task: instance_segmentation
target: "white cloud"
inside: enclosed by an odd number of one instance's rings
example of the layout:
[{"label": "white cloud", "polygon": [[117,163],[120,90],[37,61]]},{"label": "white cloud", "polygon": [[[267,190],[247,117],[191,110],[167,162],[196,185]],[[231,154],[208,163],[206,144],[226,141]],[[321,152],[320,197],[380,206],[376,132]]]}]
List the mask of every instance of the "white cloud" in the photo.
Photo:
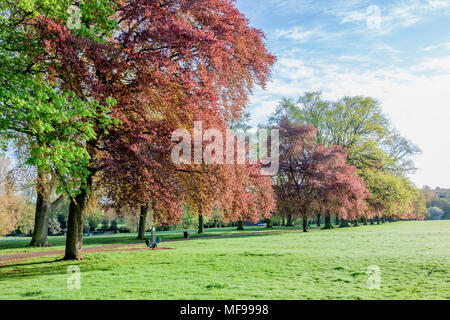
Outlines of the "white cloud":
[{"label": "white cloud", "polygon": [[303,62],[297,59],[291,58],[282,58],[277,61],[276,73],[282,76],[287,75],[291,79],[300,79],[314,76],[314,70],[310,67],[306,66]]},{"label": "white cloud", "polygon": [[[257,124],[266,120],[283,97],[296,98],[307,91],[323,91],[325,98],[333,100],[348,95],[364,95],[378,98],[382,103],[383,109],[403,135],[419,145],[425,153],[417,159],[417,165],[422,169],[413,177],[418,186],[425,184],[435,187],[450,187],[450,171],[447,167],[450,156],[450,112],[450,36],[444,29],[436,34],[434,18],[442,19],[450,15],[450,0],[268,0],[267,6],[255,0],[239,0],[266,7],[264,30],[268,31],[268,41],[272,50],[279,58],[273,70],[273,80],[268,85],[266,91],[257,91],[252,99],[253,123]],[[379,6],[380,18],[374,26],[367,18],[378,10],[368,10],[372,6]],[[405,28],[420,25],[421,31],[415,39]]]},{"label": "white cloud", "polygon": [[252,97],[251,104],[253,107],[251,110],[251,119],[252,123],[256,125],[262,123],[268,119],[270,115],[274,112],[279,102],[279,100],[270,95],[263,95],[265,93],[260,91],[259,94]]},{"label": "white cloud", "polygon": [[[373,6],[379,9],[380,17],[380,27],[370,30],[382,34],[387,34],[396,29],[400,29],[409,27],[423,21],[428,18],[437,15],[450,14],[450,1],[426,0],[410,0],[408,1],[393,1],[385,5]],[[341,18],[341,24],[350,23],[358,24],[363,28],[358,31],[368,31],[367,26],[367,21],[376,13],[368,11],[367,2],[363,1],[353,6],[342,6],[333,10],[328,10],[327,12]]]},{"label": "white cloud", "polygon": [[[446,73],[450,73],[450,56],[447,56],[443,57],[438,57],[423,61],[417,65],[413,67],[413,71],[425,72]],[[450,88],[450,83],[449,86]]]},{"label": "white cloud", "polygon": [[421,51],[426,52],[431,52],[440,49],[450,50],[450,42],[443,42],[445,43],[441,43],[434,45],[430,45],[425,47],[421,49]]},{"label": "white cloud", "polygon": [[294,27],[285,29],[279,29],[275,30],[274,35],[275,38],[282,38],[294,41],[298,43],[305,43],[312,40],[326,40],[330,38],[330,34],[324,32],[318,28],[309,29],[309,30],[303,28],[299,26]]}]

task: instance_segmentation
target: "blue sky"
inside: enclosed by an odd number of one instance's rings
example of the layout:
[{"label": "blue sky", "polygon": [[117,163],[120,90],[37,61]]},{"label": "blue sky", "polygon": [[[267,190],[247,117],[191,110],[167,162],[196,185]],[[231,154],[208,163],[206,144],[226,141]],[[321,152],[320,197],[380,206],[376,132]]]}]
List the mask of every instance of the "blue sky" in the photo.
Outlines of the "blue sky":
[{"label": "blue sky", "polygon": [[272,80],[265,90],[257,90],[251,100],[252,123],[257,124],[264,121],[271,114],[282,97],[296,98],[305,92],[321,90],[327,100],[349,95],[362,95],[371,96],[380,100],[384,112],[391,118],[394,125],[403,135],[419,145],[423,152],[417,159],[418,172],[411,177],[418,187],[425,185],[450,188],[450,0],[402,0],[380,1],[346,0],[237,0],[237,6],[250,20],[252,25],[264,31],[267,37],[268,49],[279,58],[272,72]]}]

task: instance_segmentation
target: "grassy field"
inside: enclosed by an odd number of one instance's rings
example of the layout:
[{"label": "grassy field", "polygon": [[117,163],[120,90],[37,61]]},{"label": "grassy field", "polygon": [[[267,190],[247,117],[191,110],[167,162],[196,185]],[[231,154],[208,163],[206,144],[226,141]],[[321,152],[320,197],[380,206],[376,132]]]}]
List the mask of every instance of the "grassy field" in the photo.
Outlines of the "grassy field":
[{"label": "grassy field", "polygon": [[[0,255],[8,255],[16,253],[35,252],[43,251],[62,250],[65,248],[65,236],[56,236],[48,238],[53,247],[43,248],[26,247],[31,242],[31,237],[3,238],[0,242]],[[86,237],[83,240],[84,247],[93,247],[103,245],[108,245],[126,243],[136,243],[138,246],[144,242],[136,239],[138,233],[125,233],[121,234],[101,235]],[[191,234],[191,238],[199,238],[203,237],[214,236],[238,234],[242,234],[243,232],[236,230],[236,227],[229,227],[225,228],[206,228],[204,234],[198,234],[196,230],[190,230]],[[164,231],[156,232],[156,235],[161,237],[162,241],[172,239],[180,239],[184,237],[183,232],[185,230],[177,230],[175,231]],[[269,229],[265,227],[255,226],[257,227],[246,227],[244,233],[248,232],[254,233],[257,232],[267,232],[268,230],[284,230],[295,229],[295,227],[276,227]],[[151,233],[147,233],[147,238],[151,238]]]},{"label": "grassy field", "polygon": [[[450,221],[427,221],[423,222],[400,222],[389,224],[329,230],[314,230],[308,233],[294,232],[276,234],[217,239],[203,239],[161,244],[170,250],[84,253],[85,260],[80,262],[57,262],[55,256],[35,258],[16,262],[10,265],[0,266],[0,299],[450,299]],[[66,284],[68,276],[66,269],[72,265],[77,265],[81,270],[81,290],[68,290]],[[367,288],[367,267],[377,265],[381,271],[381,286],[379,290]],[[2,250],[11,253],[21,250],[10,248]]]}]

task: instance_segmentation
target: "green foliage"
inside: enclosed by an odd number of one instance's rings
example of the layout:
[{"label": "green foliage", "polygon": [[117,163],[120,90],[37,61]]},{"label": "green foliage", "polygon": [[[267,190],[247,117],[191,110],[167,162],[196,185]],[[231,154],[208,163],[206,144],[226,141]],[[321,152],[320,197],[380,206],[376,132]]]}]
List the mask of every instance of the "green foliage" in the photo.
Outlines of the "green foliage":
[{"label": "green foliage", "polygon": [[106,105],[101,105],[97,100],[87,101],[80,100],[73,92],[59,93],[56,89],[42,82],[37,82],[30,79],[10,74],[8,78],[0,69],[0,111],[1,115],[0,124],[0,132],[7,135],[12,139],[23,134],[30,137],[30,156],[26,162],[46,172],[54,171],[59,181],[57,192],[73,195],[80,185],[86,183],[86,177],[88,173],[86,169],[90,159],[85,146],[85,142],[95,138],[96,134],[94,128],[101,118],[105,129],[113,123],[108,114],[115,101],[109,98]]},{"label": "green foliage", "polygon": [[[21,0],[17,2],[0,1],[0,9],[4,14],[0,20],[0,149],[5,150],[9,142],[17,143],[26,136],[29,144],[27,164],[35,166],[41,171],[54,173],[57,178],[57,192],[74,196],[81,186],[85,184],[88,171],[89,156],[86,150],[86,142],[97,137],[93,128],[106,131],[111,125],[119,123],[108,115],[116,100],[108,97],[103,104],[94,99],[82,99],[70,90],[62,91],[60,85],[49,80],[45,62],[35,62],[33,58],[45,47],[28,36],[34,32],[33,27],[29,20],[42,14],[57,19],[67,19],[69,2],[60,0]],[[78,35],[85,37],[94,37],[98,34],[109,34],[115,26],[108,18],[115,10],[110,1],[81,1],[83,23]]]},{"label": "green foliage", "polygon": [[95,231],[100,223],[102,223],[102,219],[104,216],[105,215],[103,210],[99,207],[89,211],[89,215],[87,216],[87,220],[90,230],[91,231]]},{"label": "green foliage", "polygon": [[407,215],[421,218],[426,214],[420,193],[406,177],[406,174],[415,171],[413,157],[420,152],[419,148],[403,137],[393,128],[389,119],[383,113],[379,102],[373,98],[360,96],[342,98],[337,101],[328,101],[323,99],[321,92],[312,92],[300,97],[297,101],[283,99],[269,122],[274,123],[285,115],[294,122],[310,124],[317,128],[315,143],[326,146],[337,145],[345,148],[348,152],[347,162],[358,168],[359,173],[373,197],[368,202],[372,214],[398,217]]},{"label": "green foliage", "polygon": [[3,14],[0,20],[3,23],[20,21],[19,19],[24,17],[29,18],[36,18],[42,15],[67,22],[74,17],[69,7],[74,5],[80,9],[80,28],[75,30],[81,37],[88,37],[100,41],[102,35],[110,36],[117,25],[111,17],[114,14],[117,7],[115,1],[105,0],[88,1],[84,0],[78,1],[77,6],[74,2],[66,0],[20,0],[14,1],[0,0],[0,10]]},{"label": "green foliage", "polygon": [[394,175],[394,174],[377,170],[369,169],[359,170],[359,174],[364,180],[368,189],[372,195],[372,197],[369,201],[370,209],[377,213],[382,214],[387,217],[401,217],[405,214],[413,214],[418,218],[422,218],[426,213],[425,200],[422,193],[414,187],[410,181],[403,177]]},{"label": "green foliage", "polygon": [[116,220],[112,220],[110,224],[110,226],[109,230],[115,232],[117,232],[118,231],[117,222]]},{"label": "green foliage", "polygon": [[17,225],[16,230],[18,233],[27,235],[31,234],[34,228],[35,210],[35,204],[30,202],[25,199],[23,199],[24,203],[19,220]]},{"label": "green foliage", "polygon": [[413,156],[420,152],[419,148],[398,134],[391,124],[389,120],[383,113],[379,102],[373,98],[360,96],[350,97],[345,97],[334,102],[323,100],[321,92],[312,92],[300,97],[296,103],[290,99],[283,99],[271,119],[272,122],[284,115],[293,121],[312,125],[317,128],[316,143],[327,146],[332,144],[343,147],[349,152],[348,159],[349,163],[360,169],[371,168],[387,170],[397,173],[402,173],[414,171]]},{"label": "green foliage", "polygon": [[434,199],[431,204],[436,207],[440,208],[444,212],[443,219],[450,219],[450,199],[444,198],[437,198],[439,199]]},{"label": "green foliage", "polygon": [[106,231],[109,227],[109,221],[107,219],[103,219],[101,223],[102,223],[101,229],[104,231]]},{"label": "green foliage", "polygon": [[436,207],[440,209],[444,212],[442,219],[450,219],[450,189],[445,189],[437,188],[434,190],[430,190],[432,189],[425,185],[421,191],[425,197],[426,203],[426,208]]},{"label": "green foliage", "polygon": [[187,205],[183,205],[184,213],[185,213],[182,218],[182,228],[185,229],[195,229],[197,226],[198,228],[198,219],[194,213]]}]

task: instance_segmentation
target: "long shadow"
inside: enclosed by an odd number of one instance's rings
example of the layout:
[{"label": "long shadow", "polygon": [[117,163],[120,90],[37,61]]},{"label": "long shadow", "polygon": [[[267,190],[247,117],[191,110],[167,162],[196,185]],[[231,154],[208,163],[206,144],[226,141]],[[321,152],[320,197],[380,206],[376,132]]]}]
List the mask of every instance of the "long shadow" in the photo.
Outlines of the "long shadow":
[{"label": "long shadow", "polygon": [[[137,240],[135,235],[133,236],[100,236],[84,237],[83,240],[84,245],[98,245],[105,244],[128,243],[138,243],[143,241]],[[30,240],[0,240],[0,250],[10,249],[27,248]],[[49,237],[49,243],[53,246],[65,246],[65,237],[59,237],[55,238]],[[28,247],[31,249],[32,247]]]},{"label": "long shadow", "polygon": [[[53,259],[48,261],[31,262],[10,264],[6,265],[0,266],[0,283],[4,281],[24,279],[44,275],[67,275],[67,266],[72,265],[76,265],[79,263],[68,261],[63,261],[60,259]],[[108,271],[113,268],[97,268],[92,265],[80,264],[80,266],[83,272],[96,271]],[[6,271],[7,269],[11,269],[10,272]],[[22,268],[19,270],[14,268]],[[33,268],[27,268],[25,267],[32,267]]]},{"label": "long shadow", "polygon": [[[64,261],[59,258],[57,259],[52,258],[51,260],[32,262],[24,262],[2,265],[0,265],[0,274],[1,272],[0,282],[5,281],[22,279],[32,277],[36,277],[36,275],[57,275],[66,274],[68,265],[75,264],[81,264],[83,272],[92,271],[108,271],[113,269],[111,268],[97,268],[90,264],[84,264],[81,262],[76,262]],[[242,234],[220,235],[209,237],[207,236],[191,238],[190,240],[212,240],[216,239],[260,237],[266,237],[284,233],[285,232],[255,233],[243,233]],[[293,233],[299,230],[291,230]],[[19,270],[15,270],[15,268],[22,268]],[[34,268],[26,268],[31,266]],[[85,259],[89,261],[89,258]],[[8,272],[5,270],[11,270]]]},{"label": "long shadow", "polygon": [[[144,241],[136,239],[137,234],[133,233],[128,235],[122,234],[117,235],[95,236],[87,236],[83,237],[83,245],[101,245],[129,243],[141,243]],[[235,228],[209,228],[211,229],[206,229],[204,234],[199,234],[195,231],[191,229],[191,238],[200,238],[212,236],[218,236],[231,234],[230,231],[235,231]],[[28,246],[30,239],[13,240],[0,240],[0,250],[26,248]],[[157,236],[160,236],[162,241],[176,239],[183,239],[183,230],[176,231],[162,232],[157,232]],[[296,229],[284,228],[278,228],[271,230],[269,230],[264,227],[255,227],[242,231],[247,233],[282,230],[294,230]],[[65,246],[65,236],[59,236],[57,237],[49,237],[49,243],[55,246]],[[146,237],[150,237],[149,232]]]},{"label": "long shadow", "polygon": [[[263,237],[284,234],[285,232],[262,232],[258,233],[252,234],[247,233],[227,235],[208,236],[202,237],[193,237],[188,240],[211,240],[232,239],[236,238],[257,237]],[[302,233],[301,230],[289,230],[292,232],[297,232]],[[184,239],[179,239],[182,240]]]}]

